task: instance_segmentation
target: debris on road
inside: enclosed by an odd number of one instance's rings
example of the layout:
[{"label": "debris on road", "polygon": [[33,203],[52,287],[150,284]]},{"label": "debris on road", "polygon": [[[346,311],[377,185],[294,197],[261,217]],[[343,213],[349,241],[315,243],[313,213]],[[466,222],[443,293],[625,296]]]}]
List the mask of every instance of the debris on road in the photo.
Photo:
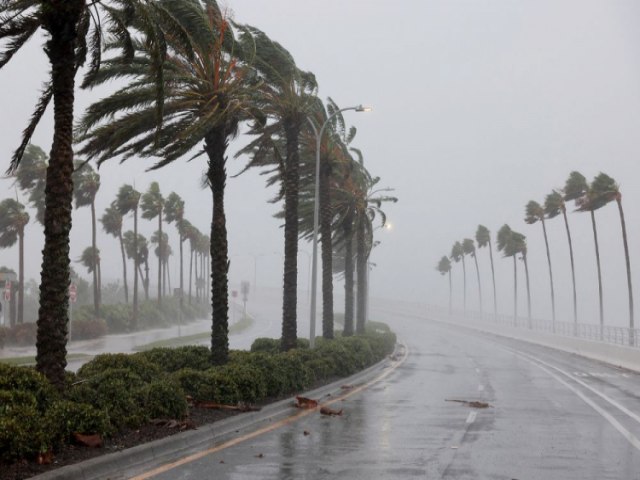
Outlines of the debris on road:
[{"label": "debris on road", "polygon": [[464,404],[470,407],[475,408],[482,409],[491,407],[491,405],[485,402],[477,401],[473,401],[454,399],[445,399],[445,401],[450,402],[456,402]]},{"label": "debris on road", "polygon": [[296,396],[294,406],[298,408],[308,409],[312,409],[317,408],[318,405],[318,401],[304,397],[298,396]]},{"label": "debris on road", "polygon": [[320,408],[320,413],[324,415],[331,416],[341,416],[343,412],[342,408],[339,410],[335,410],[325,406],[324,406]]},{"label": "debris on road", "polygon": [[310,432],[306,430],[304,430],[303,433],[304,436],[306,436],[310,435]]}]

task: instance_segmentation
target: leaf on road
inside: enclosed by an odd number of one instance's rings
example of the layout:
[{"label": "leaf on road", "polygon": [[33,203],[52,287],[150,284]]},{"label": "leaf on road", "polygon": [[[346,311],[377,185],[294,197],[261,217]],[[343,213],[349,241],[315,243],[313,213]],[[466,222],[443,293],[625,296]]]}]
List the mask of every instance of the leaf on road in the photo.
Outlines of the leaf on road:
[{"label": "leaf on road", "polygon": [[338,410],[335,410],[328,407],[321,407],[320,412],[321,414],[331,416],[338,416],[342,415],[343,411],[342,409]]},{"label": "leaf on road", "polygon": [[461,403],[470,407],[475,408],[482,409],[492,407],[488,403],[479,401],[473,401],[454,399],[445,399],[445,401],[450,402],[456,402]]},{"label": "leaf on road", "polygon": [[311,409],[317,408],[318,404],[318,401],[304,397],[298,396],[296,396],[294,406],[298,408]]}]

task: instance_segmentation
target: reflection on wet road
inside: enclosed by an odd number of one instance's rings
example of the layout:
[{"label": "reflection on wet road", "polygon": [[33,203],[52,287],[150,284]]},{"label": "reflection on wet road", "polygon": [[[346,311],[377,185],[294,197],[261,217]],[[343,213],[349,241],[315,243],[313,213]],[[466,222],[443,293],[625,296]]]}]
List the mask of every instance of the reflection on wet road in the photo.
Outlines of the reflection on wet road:
[{"label": "reflection on wet road", "polygon": [[407,360],[388,377],[367,389],[342,401],[338,407],[345,410],[341,417],[326,417],[315,413],[262,435],[169,470],[154,477],[163,479],[202,478],[231,479],[399,479],[403,478],[490,479],[599,479],[640,479],[640,379],[637,374],[572,355],[511,340],[503,339],[429,321],[419,312],[394,318],[391,314],[379,318],[390,323],[408,348]]}]

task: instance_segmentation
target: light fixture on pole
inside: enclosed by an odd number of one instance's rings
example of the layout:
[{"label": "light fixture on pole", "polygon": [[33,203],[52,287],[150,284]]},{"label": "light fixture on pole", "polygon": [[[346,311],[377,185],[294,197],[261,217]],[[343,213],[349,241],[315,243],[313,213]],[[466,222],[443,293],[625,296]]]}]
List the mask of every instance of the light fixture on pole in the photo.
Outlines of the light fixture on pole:
[{"label": "light fixture on pole", "polygon": [[317,279],[317,250],[319,222],[319,190],[320,168],[320,152],[322,136],[326,127],[334,117],[344,111],[353,110],[357,112],[368,112],[373,109],[368,106],[359,105],[350,107],[342,108],[326,118],[319,131],[311,119],[307,118],[313,130],[316,140],[315,186],[314,205],[314,216],[312,262],[312,269],[311,274],[312,278],[311,287],[310,318],[310,348],[315,347],[316,317],[316,301]]}]

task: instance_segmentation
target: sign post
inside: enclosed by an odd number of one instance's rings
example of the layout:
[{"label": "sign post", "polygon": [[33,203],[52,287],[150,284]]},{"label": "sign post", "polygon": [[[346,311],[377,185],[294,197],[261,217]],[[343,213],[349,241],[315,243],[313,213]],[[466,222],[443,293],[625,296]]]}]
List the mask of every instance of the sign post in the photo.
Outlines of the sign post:
[{"label": "sign post", "polygon": [[75,284],[71,283],[69,287],[69,342],[71,341],[72,335],[73,310],[73,305],[77,300],[77,288]]},{"label": "sign post", "polygon": [[6,312],[8,311],[10,299],[11,299],[11,281],[7,280],[6,279],[5,284],[3,297],[4,301],[4,308],[2,309],[2,313],[1,317],[3,326],[5,324]]}]

